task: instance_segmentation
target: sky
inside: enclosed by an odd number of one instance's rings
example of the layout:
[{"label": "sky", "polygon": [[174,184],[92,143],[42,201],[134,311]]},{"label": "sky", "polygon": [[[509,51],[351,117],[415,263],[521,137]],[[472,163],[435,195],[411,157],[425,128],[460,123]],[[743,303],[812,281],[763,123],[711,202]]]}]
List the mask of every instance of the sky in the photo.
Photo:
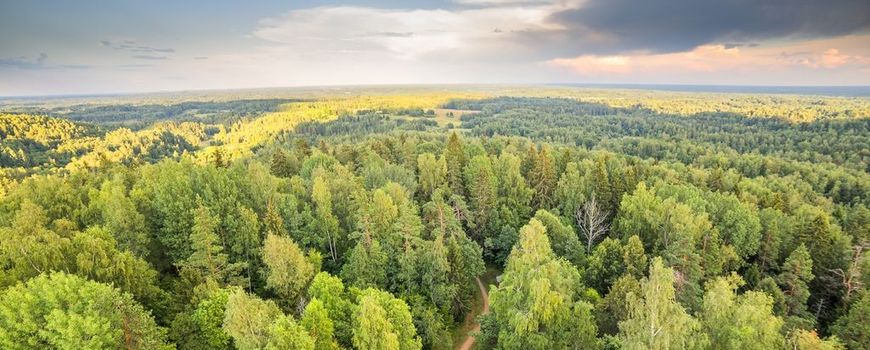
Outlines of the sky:
[{"label": "sky", "polygon": [[380,84],[530,83],[758,85],[870,85],[870,0],[480,0],[234,1],[100,0],[78,1],[54,0],[0,0],[0,96],[112,93],[263,87]]}]

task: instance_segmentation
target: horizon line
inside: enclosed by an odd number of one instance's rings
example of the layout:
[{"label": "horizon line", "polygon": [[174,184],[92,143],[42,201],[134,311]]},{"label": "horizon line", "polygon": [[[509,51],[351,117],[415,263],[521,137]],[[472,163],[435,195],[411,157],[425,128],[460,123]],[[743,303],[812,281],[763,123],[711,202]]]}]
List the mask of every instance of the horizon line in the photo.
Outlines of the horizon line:
[{"label": "horizon line", "polygon": [[[738,94],[742,93],[799,95],[844,96],[840,94],[831,95],[807,92],[808,93],[782,91],[778,92],[742,92],[738,90],[728,91],[722,89],[814,89],[868,89],[853,95],[844,95],[854,97],[865,97],[870,96],[870,84],[854,85],[779,85],[757,84],[701,84],[679,83],[599,83],[553,82],[523,83],[378,83],[298,85],[269,86],[226,88],[179,89],[119,92],[68,93],[24,95],[0,95],[0,100],[29,99],[54,99],[77,98],[141,96],[177,93],[187,93],[233,91],[244,91],[280,89],[354,88],[401,87],[488,87],[535,86],[543,87],[548,86],[556,86],[580,88],[585,87],[596,87],[610,89],[626,88],[630,89],[684,92],[731,93]],[[697,90],[687,90],[690,88],[697,88]],[[672,88],[683,88],[678,91]],[[704,88],[711,89],[705,92]]]}]

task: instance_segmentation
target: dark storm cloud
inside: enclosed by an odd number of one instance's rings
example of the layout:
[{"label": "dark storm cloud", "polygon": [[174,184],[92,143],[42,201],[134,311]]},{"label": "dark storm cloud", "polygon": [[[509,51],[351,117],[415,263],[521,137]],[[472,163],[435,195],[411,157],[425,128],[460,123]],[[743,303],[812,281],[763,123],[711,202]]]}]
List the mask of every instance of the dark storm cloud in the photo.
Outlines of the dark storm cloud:
[{"label": "dark storm cloud", "polygon": [[565,10],[551,14],[549,21],[564,28],[559,30],[516,33],[518,38],[529,43],[562,43],[559,53],[568,54],[598,53],[603,54],[636,51],[665,52],[677,52],[690,50],[701,45],[713,43],[736,45],[746,45],[754,41],[784,38],[826,38],[870,30],[870,1],[866,0],[588,0],[578,8]]},{"label": "dark storm cloud", "polygon": [[176,51],[171,48],[160,48],[143,45],[134,40],[111,41],[107,40],[100,41],[101,46],[111,48],[117,50],[123,50],[132,52],[145,53],[172,53]]}]

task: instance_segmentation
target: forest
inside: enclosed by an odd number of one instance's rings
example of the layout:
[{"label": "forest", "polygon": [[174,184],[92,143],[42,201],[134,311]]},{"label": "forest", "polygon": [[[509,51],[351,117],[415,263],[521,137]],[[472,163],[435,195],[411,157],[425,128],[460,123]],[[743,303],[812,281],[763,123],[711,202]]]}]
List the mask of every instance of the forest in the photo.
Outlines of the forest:
[{"label": "forest", "polygon": [[390,349],[638,349],[870,349],[870,101],[869,97],[680,92],[569,87],[412,86],[333,89],[286,89],[0,101],[0,349]]}]

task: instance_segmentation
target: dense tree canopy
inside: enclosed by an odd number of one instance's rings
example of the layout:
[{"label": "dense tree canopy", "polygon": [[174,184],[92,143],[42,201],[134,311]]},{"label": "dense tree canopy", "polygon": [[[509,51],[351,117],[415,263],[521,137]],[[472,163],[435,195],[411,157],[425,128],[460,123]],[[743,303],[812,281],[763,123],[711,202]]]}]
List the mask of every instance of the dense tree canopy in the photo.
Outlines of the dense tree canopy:
[{"label": "dense tree canopy", "polygon": [[[240,101],[226,96],[207,101],[170,96],[161,104],[108,99],[80,105],[55,100],[1,107],[0,140],[0,348],[279,349],[449,349],[462,344],[477,322],[476,347],[483,349],[859,349],[867,348],[870,275],[870,129],[867,98],[802,97],[650,93],[646,94],[564,88],[492,89],[358,91],[358,95],[311,91],[306,100],[263,96]],[[484,316],[481,288],[489,290],[490,312]]]}]

